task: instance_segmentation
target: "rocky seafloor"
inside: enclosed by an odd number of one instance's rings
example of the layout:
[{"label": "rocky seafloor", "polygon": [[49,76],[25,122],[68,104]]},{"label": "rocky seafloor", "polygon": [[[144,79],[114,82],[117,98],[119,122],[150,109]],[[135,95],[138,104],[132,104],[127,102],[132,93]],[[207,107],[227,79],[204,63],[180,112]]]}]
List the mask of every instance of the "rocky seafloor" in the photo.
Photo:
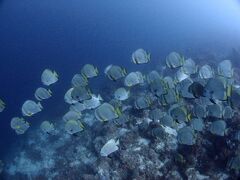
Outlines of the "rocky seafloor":
[{"label": "rocky seafloor", "polygon": [[[197,143],[192,146],[181,145],[177,143],[176,130],[159,125],[157,122],[150,122],[147,112],[139,113],[137,117],[133,116],[130,117],[131,121],[126,122],[123,124],[117,124],[113,122],[103,123],[96,121],[94,116],[90,113],[85,114],[84,121],[90,126],[77,135],[71,136],[65,132],[61,123],[57,123],[57,130],[55,135],[44,134],[41,130],[33,130],[28,133],[27,140],[16,145],[15,150],[14,157],[7,162],[2,174],[2,178],[11,180],[32,179],[64,179],[71,180],[82,179],[89,180],[100,179],[104,180],[113,179],[170,179],[168,180],[178,179],[238,179],[239,173],[226,167],[230,158],[238,151],[240,152],[240,147],[239,142],[228,144],[228,137],[219,137],[213,136],[207,132],[203,132],[198,136],[209,136],[207,139],[203,137],[198,137]],[[106,157],[100,157],[100,151],[103,145],[111,138],[119,139],[119,150]],[[235,119],[236,124],[240,119]]]}]

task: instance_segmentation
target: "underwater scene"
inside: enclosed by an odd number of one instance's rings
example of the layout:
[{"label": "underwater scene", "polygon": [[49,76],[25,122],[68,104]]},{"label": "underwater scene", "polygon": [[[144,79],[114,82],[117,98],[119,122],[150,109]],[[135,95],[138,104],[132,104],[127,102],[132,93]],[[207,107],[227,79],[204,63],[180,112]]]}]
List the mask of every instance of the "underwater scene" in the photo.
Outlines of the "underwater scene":
[{"label": "underwater scene", "polygon": [[240,180],[240,0],[203,0],[199,1],[185,0],[123,0],[119,1],[107,0],[0,0],[0,153],[0,180],[230,180]]}]

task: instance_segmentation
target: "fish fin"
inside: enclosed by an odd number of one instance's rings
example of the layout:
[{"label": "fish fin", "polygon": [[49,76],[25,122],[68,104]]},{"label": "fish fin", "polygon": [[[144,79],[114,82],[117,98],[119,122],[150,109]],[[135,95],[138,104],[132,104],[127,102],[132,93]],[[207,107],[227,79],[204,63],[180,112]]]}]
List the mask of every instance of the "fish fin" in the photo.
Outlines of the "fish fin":
[{"label": "fish fin", "polygon": [[147,79],[146,75],[142,75],[143,79],[143,80],[142,84],[143,83],[147,81]]},{"label": "fish fin", "polygon": [[134,59],[136,58],[132,58],[132,62],[136,64],[137,64],[136,60]]},{"label": "fish fin", "polygon": [[4,105],[6,105],[3,100],[0,99],[0,103]]},{"label": "fish fin", "polygon": [[52,91],[49,89],[48,88],[48,92],[52,95]]},{"label": "fish fin", "polygon": [[32,124],[30,123],[26,121],[25,121],[27,125],[28,123],[29,126]]},{"label": "fish fin", "polygon": [[150,107],[152,103],[152,102],[149,97],[147,97],[147,101],[149,105]]},{"label": "fish fin", "polygon": [[55,71],[53,71],[53,73],[58,79],[59,76],[57,72]]},{"label": "fish fin", "polygon": [[119,145],[119,138],[116,142],[116,145]]},{"label": "fish fin", "polygon": [[151,57],[151,53],[148,53],[147,58],[148,56],[148,61],[150,61]]},{"label": "fish fin", "polygon": [[176,92],[175,91],[176,97],[176,98],[177,103],[180,99],[180,94]]},{"label": "fish fin", "polygon": [[110,75],[108,75],[110,80],[115,81],[117,80],[115,79],[109,74]]},{"label": "fish fin", "polygon": [[36,94],[35,97],[38,101],[41,101],[43,99],[39,98]]},{"label": "fish fin", "polygon": [[43,107],[39,101],[38,103],[37,103],[41,110],[42,108],[43,110]]},{"label": "fish fin", "polygon": [[216,104],[215,100],[212,98],[208,99],[214,104]]},{"label": "fish fin", "polygon": [[192,114],[190,112],[187,116],[188,121],[190,121],[192,118]]},{"label": "fish fin", "polygon": [[126,68],[122,68],[123,74],[126,75],[127,73],[127,72]]},{"label": "fish fin", "polygon": [[103,99],[101,95],[99,93],[98,98],[100,101],[103,101]]},{"label": "fish fin", "polygon": [[95,71],[97,75],[99,72],[97,67],[95,67]]},{"label": "fish fin", "polygon": [[111,80],[113,80],[111,76],[108,74],[107,73],[107,77]]},{"label": "fish fin", "polygon": [[81,74],[84,80],[87,81],[88,81],[87,77]]},{"label": "fish fin", "polygon": [[84,126],[80,121],[79,125],[83,130],[84,128]]},{"label": "fish fin", "polygon": [[92,97],[93,94],[91,90],[89,88],[87,91],[90,96]]},{"label": "fish fin", "polygon": [[104,73],[107,75],[109,70],[111,69],[113,65],[111,65],[113,64],[109,65],[104,69]]},{"label": "fish fin", "polygon": [[26,114],[26,115],[30,117],[31,116],[34,114],[30,112]]},{"label": "fish fin", "polygon": [[232,91],[232,86],[229,85],[227,88],[227,97],[231,97]]},{"label": "fish fin", "polygon": [[161,102],[162,106],[167,106],[168,105],[164,96],[162,96],[162,98]]},{"label": "fish fin", "polygon": [[130,92],[131,91],[127,90],[128,98],[130,96]]},{"label": "fish fin", "polygon": [[88,77],[83,73],[80,74],[86,79],[88,79]]},{"label": "fish fin", "polygon": [[181,64],[184,64],[185,59],[184,56],[181,56]]},{"label": "fish fin", "polygon": [[122,114],[122,113],[119,107],[115,109],[116,114],[119,116],[123,115]]}]

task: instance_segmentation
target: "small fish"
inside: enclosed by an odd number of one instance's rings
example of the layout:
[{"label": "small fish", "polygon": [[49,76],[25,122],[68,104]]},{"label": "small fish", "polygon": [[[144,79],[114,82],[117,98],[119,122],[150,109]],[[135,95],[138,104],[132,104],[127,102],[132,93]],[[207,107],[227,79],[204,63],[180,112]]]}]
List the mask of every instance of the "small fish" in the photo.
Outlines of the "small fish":
[{"label": "small fish", "polygon": [[185,61],[183,57],[181,57],[179,53],[175,52],[171,52],[166,58],[166,65],[170,68],[176,68],[182,66],[184,62]]},{"label": "small fish", "polygon": [[71,84],[72,82],[73,87],[84,87],[88,85],[88,79],[86,77],[81,75],[82,74],[75,74],[72,79]]},{"label": "small fish", "polygon": [[109,79],[113,81],[116,81],[126,76],[127,73],[125,68],[119,66],[113,65],[109,65],[105,68],[104,72]]},{"label": "small fish", "polygon": [[194,97],[197,98],[204,97],[205,95],[205,89],[203,85],[198,82],[194,82],[188,87],[188,91],[193,94]]},{"label": "small fish", "polygon": [[16,117],[15,117],[11,119],[10,125],[13,130],[15,130],[16,134],[21,135],[19,134],[24,134],[29,127],[30,127],[29,123],[22,118]]},{"label": "small fish", "polygon": [[150,57],[151,57],[150,53],[148,53],[143,49],[137,49],[134,53],[133,51],[132,58],[132,62],[135,64],[144,64],[149,62],[150,61]]},{"label": "small fish", "polygon": [[39,101],[50,98],[52,95],[52,94],[51,90],[46,89],[41,87],[40,87],[36,89],[35,94],[34,94],[36,99]]},{"label": "small fish", "polygon": [[207,64],[203,66],[199,69],[199,77],[202,79],[207,79],[215,77],[214,76],[214,72],[212,68],[208,65]]},{"label": "small fish", "polygon": [[74,87],[71,93],[71,98],[72,96],[73,100],[80,101],[88,100],[92,98],[92,95],[90,89],[89,89],[86,87]]},{"label": "small fish", "polygon": [[73,135],[81,131],[83,131],[84,127],[82,123],[78,120],[71,119],[69,120],[65,123],[65,128],[66,132],[70,134],[71,135]]},{"label": "small fish", "polygon": [[100,154],[101,156],[106,157],[112,153],[118,150],[119,149],[118,145],[119,147],[119,140],[115,141],[114,139],[110,139],[101,149]]},{"label": "small fish", "polygon": [[130,91],[125,89],[126,88],[120,87],[122,88],[118,88],[114,93],[115,100],[116,99],[122,101],[123,101],[129,98],[130,94]]},{"label": "small fish", "polygon": [[152,103],[149,97],[147,96],[140,96],[136,98],[135,103],[135,108],[138,109],[145,109],[149,107],[150,107],[150,106]]},{"label": "small fish", "polygon": [[67,121],[72,119],[77,120],[79,120],[82,116],[81,112],[78,112],[70,110],[71,111],[69,111],[66,113],[65,114],[62,118],[64,121]]},{"label": "small fish", "polygon": [[98,76],[99,72],[97,68],[98,67],[96,67],[91,64],[85,64],[82,69],[81,72],[82,76],[86,77],[87,78],[92,78]]},{"label": "small fish", "polygon": [[101,96],[102,95],[98,95],[98,96],[94,94],[92,94],[91,97],[91,99],[85,100],[84,99],[83,103],[86,109],[94,109],[101,105],[101,103],[103,100]]},{"label": "small fish", "polygon": [[234,74],[231,61],[229,60],[225,60],[221,62],[220,62],[218,66],[218,75],[228,78],[232,78],[233,74]]},{"label": "small fish", "polygon": [[208,97],[210,101],[214,104],[216,104],[217,103],[215,99],[212,96],[213,92],[206,91],[205,87],[201,84],[198,82],[194,82],[189,86],[188,91],[189,92],[196,98],[204,97]]},{"label": "small fish", "polygon": [[41,111],[42,111],[43,108],[40,102],[37,103],[31,100],[27,100],[27,102],[26,100],[22,106],[22,114],[25,116],[31,116]]},{"label": "small fish", "polygon": [[45,69],[42,74],[41,76],[41,80],[44,85],[48,86],[57,82],[58,80],[58,74],[56,72],[49,69]]},{"label": "small fish", "polygon": [[144,82],[144,78],[143,74],[139,71],[135,71],[137,72],[132,72],[128,74],[125,78],[124,83],[125,86],[130,87],[134,86],[138,84],[143,84]]},{"label": "small fish", "polygon": [[53,123],[52,123],[48,121],[43,121],[40,126],[40,129],[44,132],[50,135],[53,134],[53,133],[55,129]]},{"label": "small fish", "polygon": [[97,109],[95,109],[95,116],[98,120],[103,121],[109,121],[115,119],[119,117],[121,113],[119,109],[118,108],[114,108],[111,104],[107,103],[105,103],[101,104],[98,108],[97,106]]}]

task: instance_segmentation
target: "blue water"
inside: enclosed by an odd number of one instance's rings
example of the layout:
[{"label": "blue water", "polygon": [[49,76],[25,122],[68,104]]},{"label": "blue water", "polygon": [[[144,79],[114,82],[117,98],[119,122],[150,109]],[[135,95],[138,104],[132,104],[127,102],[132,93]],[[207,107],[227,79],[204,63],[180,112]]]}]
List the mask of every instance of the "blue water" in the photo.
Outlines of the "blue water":
[{"label": "blue water", "polygon": [[31,99],[36,88],[41,86],[40,77],[42,71],[46,68],[56,69],[60,76],[59,82],[53,86],[54,97],[46,102],[44,111],[30,120],[31,125],[39,125],[39,118],[54,118],[62,115],[62,111],[66,106],[63,101],[63,95],[70,85],[71,76],[80,71],[81,66],[87,63],[95,64],[101,71],[109,64],[120,64],[130,69],[134,66],[130,63],[131,53],[138,48],[142,47],[152,53],[152,64],[164,63],[164,57],[173,50],[180,52],[196,52],[200,50],[209,50],[221,53],[240,46],[240,6],[238,2],[233,0],[205,1],[197,2],[172,0],[168,1],[153,0],[149,1],[139,0],[123,0],[119,1],[107,0],[102,1],[98,0],[34,0],[0,0],[0,96],[7,104],[6,110],[0,114],[0,160],[8,151],[12,144],[27,135],[17,136],[9,125],[12,117],[21,115],[21,105],[27,99]]}]

